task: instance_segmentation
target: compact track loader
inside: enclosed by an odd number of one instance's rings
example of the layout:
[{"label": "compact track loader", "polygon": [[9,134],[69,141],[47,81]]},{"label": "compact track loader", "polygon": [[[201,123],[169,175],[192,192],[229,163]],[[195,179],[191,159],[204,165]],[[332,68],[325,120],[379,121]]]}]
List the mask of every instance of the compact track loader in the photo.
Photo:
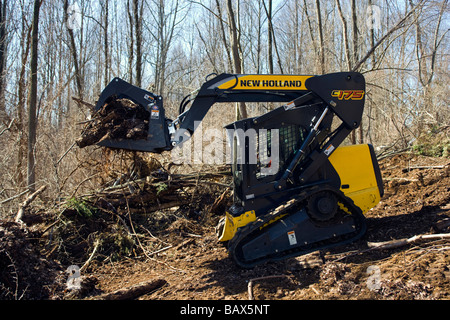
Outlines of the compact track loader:
[{"label": "compact track loader", "polygon": [[196,130],[195,122],[202,120],[213,104],[227,102],[282,102],[282,106],[260,116],[237,121],[225,127],[230,134],[232,161],[231,169],[234,183],[234,204],[227,211],[217,227],[219,240],[226,243],[231,258],[241,267],[249,268],[267,261],[275,261],[354,241],[362,236],[366,229],[364,214],[378,203],[383,193],[383,186],[380,172],[373,148],[370,144],[339,146],[352,131],[359,127],[363,113],[365,96],[365,79],[360,73],[342,72],[317,76],[293,75],[268,75],[222,74],[207,78],[195,96],[187,96],[180,104],[179,116],[174,120],[166,118],[162,97],[134,86],[118,78],[114,79],[103,91],[96,105],[97,111],[112,98],[126,98],[148,110],[148,136],[140,139],[104,139],[98,144],[107,147],[161,153],[185,142]]}]

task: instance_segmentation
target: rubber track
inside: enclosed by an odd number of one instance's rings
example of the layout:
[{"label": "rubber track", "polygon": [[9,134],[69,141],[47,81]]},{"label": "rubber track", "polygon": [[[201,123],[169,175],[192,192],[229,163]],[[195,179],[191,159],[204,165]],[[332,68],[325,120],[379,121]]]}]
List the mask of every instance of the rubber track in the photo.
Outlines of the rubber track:
[{"label": "rubber track", "polygon": [[[360,209],[354,205],[353,201],[344,195],[340,190],[327,186],[323,186],[319,187],[315,186],[307,191],[302,192],[297,196],[288,200],[271,211],[267,214],[241,228],[239,228],[234,237],[229,242],[228,248],[230,256],[239,267],[246,268],[251,268],[257,265],[270,261],[276,261],[305,254],[314,251],[327,248],[333,246],[343,245],[354,241],[360,238],[365,233],[366,229],[365,218]],[[336,194],[339,200],[351,214],[355,221],[356,226],[355,231],[350,233],[320,241],[311,244],[298,246],[286,250],[281,253],[275,253],[269,256],[251,261],[244,261],[242,256],[239,252],[242,246],[263,233],[263,229],[273,225],[277,220],[294,213],[304,208],[309,198],[314,194],[323,191],[330,191]],[[339,207],[339,213],[349,215]]]}]

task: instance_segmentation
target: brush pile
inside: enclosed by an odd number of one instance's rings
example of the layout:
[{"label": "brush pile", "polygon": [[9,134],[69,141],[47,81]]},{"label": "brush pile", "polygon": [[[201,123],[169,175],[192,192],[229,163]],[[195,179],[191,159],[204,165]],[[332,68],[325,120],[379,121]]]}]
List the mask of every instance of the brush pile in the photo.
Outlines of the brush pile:
[{"label": "brush pile", "polygon": [[142,139],[146,139],[148,134],[150,113],[142,106],[128,99],[123,98],[119,99],[113,97],[106,102],[94,115],[84,130],[80,138],[76,140],[76,144],[81,148],[92,145],[107,139],[130,139],[135,140]]}]

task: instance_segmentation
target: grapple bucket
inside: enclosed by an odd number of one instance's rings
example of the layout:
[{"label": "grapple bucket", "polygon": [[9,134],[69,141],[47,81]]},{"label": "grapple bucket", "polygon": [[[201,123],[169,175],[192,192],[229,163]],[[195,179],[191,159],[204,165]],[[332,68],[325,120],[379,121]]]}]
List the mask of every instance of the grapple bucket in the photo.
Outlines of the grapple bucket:
[{"label": "grapple bucket", "polygon": [[96,144],[110,148],[125,149],[157,153],[161,153],[162,151],[171,149],[170,139],[164,110],[162,97],[132,85],[125,81],[119,78],[114,78],[103,90],[95,107],[96,112],[105,107],[105,105],[114,100],[123,99],[127,99],[138,105],[141,110],[145,110],[144,115],[149,119],[145,121],[148,131],[146,135],[144,134],[137,138],[117,137],[103,139]]}]

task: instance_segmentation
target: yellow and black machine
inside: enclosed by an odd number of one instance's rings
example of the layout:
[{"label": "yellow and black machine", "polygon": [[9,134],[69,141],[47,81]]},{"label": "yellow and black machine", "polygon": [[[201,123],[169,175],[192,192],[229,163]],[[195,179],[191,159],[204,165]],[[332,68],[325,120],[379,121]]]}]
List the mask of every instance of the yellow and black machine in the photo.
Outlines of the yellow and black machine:
[{"label": "yellow and black machine", "polygon": [[270,75],[222,74],[209,77],[194,96],[189,95],[181,102],[178,116],[174,121],[165,117],[162,97],[134,86],[118,78],[114,79],[103,91],[96,105],[97,111],[110,98],[127,98],[147,109],[149,113],[148,137],[140,139],[107,139],[98,143],[107,147],[161,153],[186,142],[196,129],[195,122],[201,121],[215,103],[236,102],[278,102],[282,105],[262,115],[237,121],[225,127],[230,134],[232,157],[231,169],[234,187],[234,204],[226,211],[217,228],[219,240],[226,243],[231,258],[241,267],[250,268],[267,261],[276,261],[355,241],[365,233],[366,227],[364,214],[378,203],[383,193],[383,185],[379,168],[372,145],[367,144],[340,146],[350,132],[360,126],[365,100],[365,81],[362,74],[354,72],[341,72],[316,76],[294,75]]}]

